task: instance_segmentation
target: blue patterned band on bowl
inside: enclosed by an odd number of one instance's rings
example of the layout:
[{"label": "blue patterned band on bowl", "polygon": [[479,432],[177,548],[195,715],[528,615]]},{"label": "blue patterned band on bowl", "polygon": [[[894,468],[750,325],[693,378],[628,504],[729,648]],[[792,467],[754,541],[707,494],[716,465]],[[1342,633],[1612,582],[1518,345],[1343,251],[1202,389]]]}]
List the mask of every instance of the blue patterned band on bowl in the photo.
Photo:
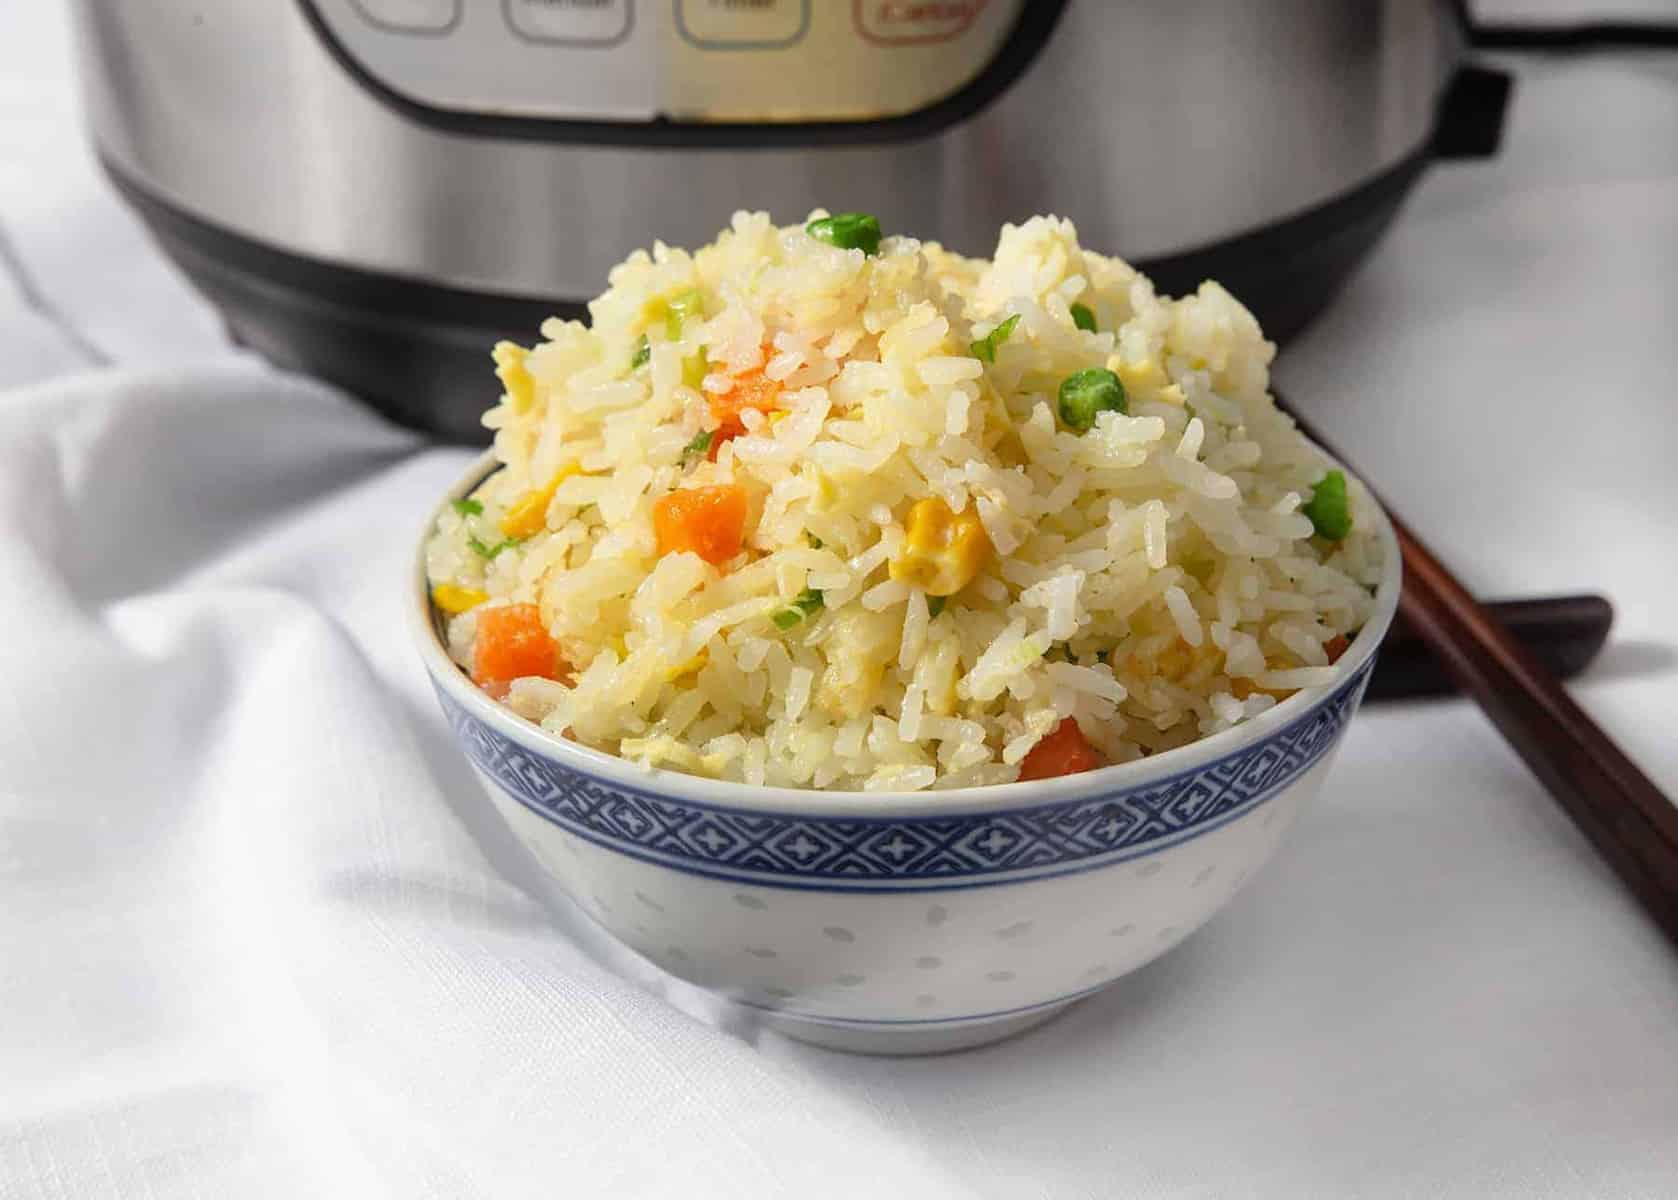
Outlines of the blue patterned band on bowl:
[{"label": "blue patterned band on bowl", "polygon": [[[439,688],[440,701],[470,760],[522,805],[576,836],[623,854],[686,872],[757,885],[844,891],[934,890],[1008,883],[1100,867],[1162,849],[1214,829],[1262,804],[1312,767],[1328,751],[1354,712],[1374,663],[1374,657],[1301,716],[1259,741],[1205,765],[1130,789],[1065,802],[978,813],[876,818],[765,812],[675,799],[593,776],[528,749],[474,717]],[[820,792],[811,792],[811,807],[819,810]]]}]

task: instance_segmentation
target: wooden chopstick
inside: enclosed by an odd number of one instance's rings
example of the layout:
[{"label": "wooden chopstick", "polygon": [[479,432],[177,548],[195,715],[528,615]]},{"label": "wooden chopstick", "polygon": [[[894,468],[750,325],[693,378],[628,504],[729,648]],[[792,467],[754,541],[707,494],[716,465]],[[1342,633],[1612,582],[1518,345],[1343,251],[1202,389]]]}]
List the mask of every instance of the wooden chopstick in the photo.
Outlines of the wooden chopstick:
[{"label": "wooden chopstick", "polygon": [[[1606,644],[1614,619],[1613,605],[1601,595],[1587,594],[1482,602],[1482,608],[1541,663],[1558,680],[1568,680],[1586,669]],[[1459,688],[1429,648],[1400,614],[1387,634],[1365,692],[1365,703],[1456,695]]]},{"label": "wooden chopstick", "polygon": [[[1389,507],[1383,504],[1396,532],[1405,569],[1398,610],[1466,694],[1473,698],[1670,940],[1678,947],[1678,809],[1577,704],[1533,655],[1503,629]],[[1289,409],[1303,432],[1345,464],[1347,460]]]}]

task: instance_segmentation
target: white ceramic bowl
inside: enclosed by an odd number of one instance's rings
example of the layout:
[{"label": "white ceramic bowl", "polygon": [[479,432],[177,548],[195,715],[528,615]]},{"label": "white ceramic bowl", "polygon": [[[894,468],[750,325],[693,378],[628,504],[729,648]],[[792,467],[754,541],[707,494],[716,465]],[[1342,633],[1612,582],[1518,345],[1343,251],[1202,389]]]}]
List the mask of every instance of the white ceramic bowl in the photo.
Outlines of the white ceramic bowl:
[{"label": "white ceramic bowl", "polygon": [[[429,600],[421,553],[409,583],[409,607],[421,654],[455,735],[506,820],[574,900],[617,939],[671,973],[759,1011],[767,1024],[800,1039],[835,1048],[878,1053],[927,1053],[983,1044],[1035,1025],[1172,948],[1222,908],[1271,855],[1301,808],[1317,796],[1395,610],[1400,575],[1398,547],[1383,516],[1381,533],[1389,566],[1369,621],[1339,662],[1334,684],[1303,691],[1243,725],[1157,757],[1054,780],[931,793],[827,792],[726,783],[639,766],[552,736],[485,697],[447,657]],[[494,468],[486,455],[444,501],[467,494]]]}]

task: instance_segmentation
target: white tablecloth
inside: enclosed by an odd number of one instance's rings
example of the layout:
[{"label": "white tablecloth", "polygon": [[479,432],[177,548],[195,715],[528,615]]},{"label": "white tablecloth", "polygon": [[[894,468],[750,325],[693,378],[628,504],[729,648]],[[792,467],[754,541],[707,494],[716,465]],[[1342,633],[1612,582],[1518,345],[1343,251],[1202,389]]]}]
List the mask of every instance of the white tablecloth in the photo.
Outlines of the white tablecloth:
[{"label": "white tablecloth", "polygon": [[[497,823],[446,736],[397,616],[399,583],[418,515],[468,459],[391,428],[337,393],[239,355],[98,178],[77,127],[57,5],[0,6],[0,829],[0,1198],[830,1195],[868,1186],[919,1197],[1670,1197],[1678,1193],[1678,960],[1476,710],[1461,701],[1371,709],[1357,719],[1324,801],[1235,908],[1172,954],[1041,1030],[990,1050],[916,1062],[844,1057],[782,1041],[604,945]],[[1622,614],[1614,644],[1576,693],[1670,791],[1678,792],[1678,655],[1672,605],[1678,590],[1678,57],[1525,61],[1508,151],[1496,164],[1436,169],[1342,303],[1285,360],[1279,380],[1485,594],[1606,590]]]}]

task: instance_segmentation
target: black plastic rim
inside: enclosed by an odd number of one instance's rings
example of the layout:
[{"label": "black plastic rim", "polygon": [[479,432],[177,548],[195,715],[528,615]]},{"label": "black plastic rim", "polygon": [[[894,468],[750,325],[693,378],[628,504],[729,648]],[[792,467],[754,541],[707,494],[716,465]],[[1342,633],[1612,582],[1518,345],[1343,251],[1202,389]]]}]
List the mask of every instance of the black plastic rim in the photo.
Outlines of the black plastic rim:
[{"label": "black plastic rim", "polygon": [[[232,336],[280,365],[309,373],[345,388],[396,421],[456,441],[481,444],[487,437],[478,419],[495,397],[488,349],[502,338],[529,343],[548,316],[587,320],[586,305],[568,297],[496,294],[343,265],[276,248],[190,215],[126,177],[107,159],[104,168],[165,250],[221,312]],[[1270,338],[1282,343],[1299,331],[1327,304],[1379,238],[1430,158],[1426,147],[1358,188],[1278,224],[1180,254],[1135,261],[1164,293],[1190,293],[1205,279],[1217,279],[1253,311]]]}]

